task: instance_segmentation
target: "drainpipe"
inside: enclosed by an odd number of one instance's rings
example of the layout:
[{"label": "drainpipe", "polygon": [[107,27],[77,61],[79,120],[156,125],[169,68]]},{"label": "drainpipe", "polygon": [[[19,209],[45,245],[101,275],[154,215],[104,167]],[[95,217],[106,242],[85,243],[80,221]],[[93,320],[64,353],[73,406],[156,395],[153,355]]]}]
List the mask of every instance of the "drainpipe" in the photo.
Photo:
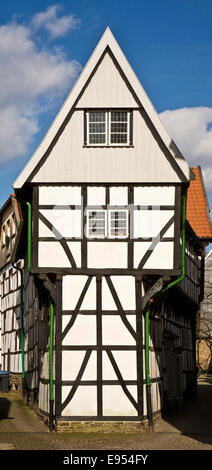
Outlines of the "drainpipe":
[{"label": "drainpipe", "polygon": [[22,395],[24,398],[25,394],[25,375],[24,356],[24,307],[23,294],[24,286],[23,273],[23,269],[19,268],[13,263],[12,264],[12,265],[15,269],[19,271],[21,276],[21,290],[20,294],[21,308],[21,348],[22,368]]},{"label": "drainpipe", "polygon": [[53,379],[53,352],[54,332],[54,307],[52,302],[50,305],[50,317],[49,336],[50,336],[49,341],[49,401],[50,425],[50,429],[51,433],[54,429],[53,422],[53,410],[54,400]]},{"label": "drainpipe", "polygon": [[145,365],[146,385],[146,389],[147,409],[147,413],[149,422],[149,426],[152,427],[152,413],[151,392],[151,381],[149,363],[149,333],[150,317],[149,319],[150,313],[150,302],[148,302],[145,314]]},{"label": "drainpipe", "polygon": [[147,413],[149,422],[149,426],[152,427],[152,414],[151,393],[151,381],[149,365],[149,327],[150,319],[151,303],[153,303],[155,298],[160,295],[164,293],[169,289],[179,283],[185,278],[186,270],[186,251],[185,253],[186,247],[186,214],[187,192],[187,187],[183,196],[182,194],[182,247],[181,251],[182,267],[182,274],[179,278],[172,282],[158,293],[153,296],[147,304],[145,312],[145,372],[146,376],[147,398]]}]

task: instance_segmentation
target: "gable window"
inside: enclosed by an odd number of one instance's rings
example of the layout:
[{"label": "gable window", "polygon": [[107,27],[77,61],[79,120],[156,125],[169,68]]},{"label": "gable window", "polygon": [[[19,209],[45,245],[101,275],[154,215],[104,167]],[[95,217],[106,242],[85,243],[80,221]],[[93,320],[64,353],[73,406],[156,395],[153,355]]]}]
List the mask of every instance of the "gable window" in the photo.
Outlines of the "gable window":
[{"label": "gable window", "polygon": [[88,210],[87,227],[87,236],[89,237],[93,237],[102,238],[106,237],[106,211],[104,210]]},{"label": "gable window", "polygon": [[85,113],[85,145],[98,146],[107,146],[132,145],[132,113],[129,111],[120,111],[89,111]]},{"label": "gable window", "polygon": [[128,210],[87,210],[87,236],[90,238],[128,238]]}]

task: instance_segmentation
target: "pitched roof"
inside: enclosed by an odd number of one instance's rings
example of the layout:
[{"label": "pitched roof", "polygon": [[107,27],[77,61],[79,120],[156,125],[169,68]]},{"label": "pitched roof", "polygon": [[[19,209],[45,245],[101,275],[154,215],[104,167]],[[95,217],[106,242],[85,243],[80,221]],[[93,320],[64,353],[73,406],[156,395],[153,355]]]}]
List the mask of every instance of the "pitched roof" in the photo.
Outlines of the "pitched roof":
[{"label": "pitched roof", "polygon": [[202,174],[200,166],[192,167],[192,170],[195,176],[195,180],[191,181],[188,191],[187,204],[187,219],[192,228],[198,237],[202,239],[212,239],[212,227],[210,217],[210,209],[207,197]]},{"label": "pitched roof", "polygon": [[170,137],[164,127],[157,113],[122,51],[108,26],[96,47],[94,51],[80,75],[69,95],[41,143],[21,173],[13,184],[14,189],[20,189],[30,177],[39,163],[46,154],[54,141],[71,110],[75,105],[80,94],[88,82],[95,68],[101,59],[106,49],[109,48],[119,66],[134,92],[140,104],[149,118],[165,146],[171,159],[173,164],[180,174],[180,180],[185,182],[190,180],[190,170],[189,166],[179,150]]}]

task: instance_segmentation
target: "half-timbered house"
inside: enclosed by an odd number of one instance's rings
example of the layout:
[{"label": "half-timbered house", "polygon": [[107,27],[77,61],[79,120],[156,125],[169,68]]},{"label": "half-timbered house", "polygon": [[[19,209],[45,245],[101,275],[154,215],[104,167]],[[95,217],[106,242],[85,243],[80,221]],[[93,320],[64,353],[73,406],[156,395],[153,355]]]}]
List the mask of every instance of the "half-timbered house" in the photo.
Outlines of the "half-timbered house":
[{"label": "half-timbered house", "polygon": [[[32,279],[34,296],[25,306],[25,349],[29,357],[25,372],[25,386],[36,398],[41,415],[49,417],[51,428],[83,430],[92,429],[139,429],[148,417],[149,421],[164,408],[176,406],[193,393],[195,382],[195,316],[198,304],[201,257],[201,244],[189,225],[186,232],[186,195],[192,173],[182,154],[167,133],[143,88],[108,27],[44,139],[13,185],[22,211],[23,220],[13,260],[25,259],[25,279]],[[185,264],[190,267],[185,278]]]}]

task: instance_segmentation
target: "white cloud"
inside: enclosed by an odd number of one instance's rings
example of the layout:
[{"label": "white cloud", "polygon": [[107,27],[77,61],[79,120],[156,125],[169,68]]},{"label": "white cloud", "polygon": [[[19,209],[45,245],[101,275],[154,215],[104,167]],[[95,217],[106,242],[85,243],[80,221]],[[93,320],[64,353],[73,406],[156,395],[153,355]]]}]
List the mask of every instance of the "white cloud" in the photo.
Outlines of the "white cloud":
[{"label": "white cloud", "polygon": [[25,154],[27,150],[33,136],[39,131],[39,127],[37,119],[34,117],[30,117],[26,112],[26,115],[23,111],[19,112],[18,108],[14,106],[9,106],[3,109],[0,109],[0,121],[2,124],[0,127],[0,142],[1,162],[6,161],[19,155]]},{"label": "white cloud", "polygon": [[212,108],[206,107],[195,107],[193,108],[184,108],[172,110],[167,110],[161,113],[160,117],[164,124],[169,134],[173,139],[190,165],[191,166],[195,166],[200,165],[202,169],[207,192],[212,194],[212,126],[211,128],[212,120]]},{"label": "white cloud", "polygon": [[51,38],[56,38],[66,34],[67,31],[71,31],[79,25],[80,21],[79,19],[74,17],[74,15],[64,15],[58,18],[58,15],[61,10],[61,5],[53,5],[49,7],[45,12],[41,12],[35,15],[32,20],[32,24],[35,29],[43,28],[53,37]]},{"label": "white cloud", "polygon": [[32,34],[31,25],[25,25],[13,22],[0,26],[0,117],[1,121],[0,134],[0,163],[19,156],[26,153],[34,135],[39,131],[39,118],[44,109],[48,110],[53,101],[57,104],[58,97],[73,86],[73,83],[81,69],[81,65],[75,60],[68,60],[62,51],[59,49],[50,50],[42,46],[38,47],[36,44],[36,37]]}]

